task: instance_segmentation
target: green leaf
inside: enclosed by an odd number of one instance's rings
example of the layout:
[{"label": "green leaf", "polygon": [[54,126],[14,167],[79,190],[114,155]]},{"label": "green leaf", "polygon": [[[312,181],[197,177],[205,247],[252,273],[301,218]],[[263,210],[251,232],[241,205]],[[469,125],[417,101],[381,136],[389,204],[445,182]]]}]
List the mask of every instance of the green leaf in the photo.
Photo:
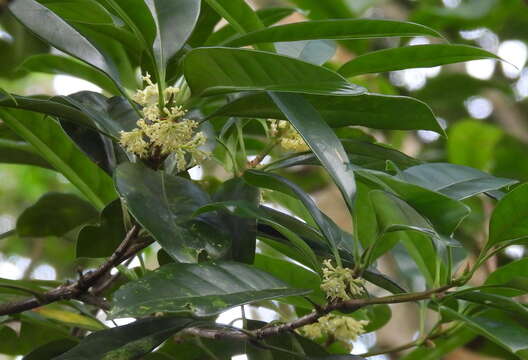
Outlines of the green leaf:
[{"label": "green leaf", "polygon": [[315,108],[305,99],[302,96],[293,94],[282,94],[268,93],[272,99],[294,127],[314,153],[324,167],[329,173],[340,190],[349,209],[353,209],[353,200],[355,193],[356,187],[353,173],[351,169],[348,157],[341,143],[335,134],[322,118]]},{"label": "green leaf", "polygon": [[194,28],[198,20],[200,9],[200,0],[181,0],[177,1],[169,0],[146,0],[155,21],[158,29],[153,48],[157,64],[162,73],[164,72],[169,59],[180,50],[191,35]]},{"label": "green leaf", "polygon": [[[225,212],[220,214],[220,219],[222,226],[228,230],[231,238],[231,255],[233,260],[250,264],[252,264],[255,256],[256,244],[257,224],[256,219],[244,219]],[[258,188],[249,185],[241,178],[234,178],[223,183],[213,199],[215,201],[245,201],[255,206],[258,206],[260,196]]]},{"label": "green leaf", "polygon": [[65,74],[80,78],[90,82],[100,87],[104,90],[115,95],[119,94],[119,91],[115,85],[110,79],[91,67],[81,62],[69,57],[49,54],[43,54],[39,55],[35,55],[25,60],[21,65],[22,68],[31,72],[37,72],[51,74]]},{"label": "green leaf", "polygon": [[67,351],[74,347],[78,342],[73,340],[67,339],[63,339],[59,340],[56,340],[43,345],[32,351],[23,358],[23,360],[36,360],[51,359],[62,354]]},{"label": "green leaf", "polygon": [[275,54],[255,50],[213,47],[209,48],[200,48],[191,50],[184,58],[183,71],[194,97],[207,96],[243,91],[267,91],[308,93],[325,95],[357,95],[362,93],[366,90],[348,82],[339,75],[328,69],[295,59]]},{"label": "green leaf", "polygon": [[94,128],[93,123],[89,116],[80,111],[76,108],[70,105],[60,102],[60,97],[56,98],[46,99],[35,97],[27,97],[9,94],[9,96],[0,95],[0,105],[1,107],[21,109],[44,114],[56,116],[74,123],[89,127]]},{"label": "green leaf", "polygon": [[511,289],[485,289],[486,292],[490,292],[501,295],[510,297],[522,295],[528,292],[528,281],[526,280],[528,277],[528,258],[523,258],[500,267],[488,276],[488,277],[483,285],[491,285],[509,287]]},{"label": "green leaf", "polygon": [[5,123],[15,132],[33,146],[45,160],[66,177],[72,184],[78,188],[97,209],[101,209],[115,198],[116,194],[110,177],[95,164],[90,161],[76,146],[68,137],[57,122],[52,119],[43,119],[35,114],[20,110],[0,109],[0,115]]},{"label": "green leaf", "polygon": [[[407,168],[407,167],[420,164],[419,160],[410,157],[394,149],[381,145],[353,139],[340,139],[341,142],[352,164],[362,167],[382,171],[386,169],[386,161],[389,160],[396,164],[399,168]],[[269,164],[264,167],[267,171],[271,171],[298,165],[321,165],[313,153],[307,151],[306,153],[296,154]]]},{"label": "green leaf", "polygon": [[431,163],[411,167],[399,173],[398,177],[407,182],[412,183],[431,190],[436,191],[457,200],[461,200],[482,193],[489,191],[496,190],[515,184],[516,180],[495,177],[475,169],[469,167],[446,163]]},{"label": "green leaf", "polygon": [[264,27],[258,16],[244,0],[205,0],[219,15],[226,19],[231,26],[239,33],[243,34],[249,32],[262,29]]},{"label": "green leaf", "polygon": [[124,163],[117,167],[114,176],[117,189],[124,201],[130,212],[136,219],[160,244],[175,260],[182,262],[196,262],[200,255],[207,255],[216,257],[216,253],[224,251],[227,246],[220,227],[209,224],[211,219],[199,219],[195,222],[189,224],[193,212],[200,207],[211,202],[209,196],[195,184],[188,180],[181,177],[169,175],[149,169],[138,163]]},{"label": "green leaf", "polygon": [[293,197],[299,199],[310,213],[313,219],[321,231],[332,250],[333,256],[338,257],[338,244],[346,248],[350,247],[351,238],[347,237],[343,231],[328,217],[320,211],[312,198],[299,187],[295,184],[284,178],[278,175],[266,172],[253,170],[245,171],[244,179],[252,185],[281,192]]},{"label": "green leaf", "polygon": [[528,330],[520,324],[498,312],[488,311],[482,314],[472,316],[464,315],[447,307],[441,306],[440,309],[441,313],[458,320],[462,321],[472,330],[482,335],[491,341],[503,347],[523,359],[528,359],[528,344],[525,339],[528,338]]},{"label": "green leaf", "polygon": [[489,231],[489,238],[485,248],[488,249],[503,242],[511,240],[519,240],[528,237],[528,182],[517,187],[501,199],[493,211],[490,222]]},{"label": "green leaf", "polygon": [[513,315],[521,317],[528,321],[528,308],[519,302],[508,297],[490,293],[484,291],[476,290],[473,291],[469,289],[470,290],[464,290],[448,295],[455,298],[465,300],[476,304],[480,304],[486,307],[492,307],[504,311],[509,312]]},{"label": "green leaf", "polygon": [[435,340],[434,343],[435,344],[434,348],[427,346],[423,346],[419,347],[402,357],[401,360],[435,360],[442,359],[444,355],[445,355],[460,347],[474,339],[477,335],[471,330],[466,327],[462,327],[448,335]]},{"label": "green leaf", "polygon": [[102,324],[99,320],[94,319],[85,315],[80,314],[76,312],[67,311],[53,306],[48,306],[44,307],[40,307],[32,311],[38,314],[45,318],[53,320],[71,327],[76,327],[87,330],[92,331],[97,331],[106,329],[106,326]]},{"label": "green leaf", "polygon": [[[379,129],[408,130],[431,130],[444,135],[444,131],[439,124],[431,110],[426,104],[413,98],[400,96],[390,96],[375,94],[364,94],[357,96],[332,96],[304,95],[307,100],[317,109],[324,120],[333,128],[356,125]],[[220,108],[210,116],[230,116],[286,119],[285,115],[277,107],[267,94],[252,94],[242,96]],[[397,113],[398,117],[393,116]]]},{"label": "green leaf", "polygon": [[420,24],[405,22],[387,20],[367,19],[335,19],[333,20],[325,20],[307,21],[275,26],[246,34],[228,41],[225,45],[228,46],[237,47],[266,42],[278,42],[323,39],[333,39],[338,40],[371,38],[390,37],[401,36],[405,37],[420,36],[427,36],[442,37],[439,33],[432,29]]},{"label": "green leaf", "polygon": [[192,324],[193,320],[185,318],[175,317],[156,317],[138,320],[130,324],[96,332],[83,339],[80,344],[60,356],[52,359],[55,360],[90,360],[113,359],[128,360],[137,359],[150,352],[169,337]]},{"label": "green leaf", "polygon": [[38,166],[43,168],[52,169],[52,166],[37,153],[32,145],[24,141],[20,141],[0,138],[0,163],[21,164]]},{"label": "green leaf", "polygon": [[71,194],[55,193],[51,192],[44,195],[33,205],[25,209],[19,217],[16,226],[18,236],[32,237],[61,236],[74,229],[93,220],[97,217],[97,212],[91,204],[75,195]]},{"label": "green leaf", "polygon": [[10,9],[14,16],[29,29],[43,39],[56,48],[94,67],[107,75],[119,86],[120,80],[119,74],[115,65],[106,54],[103,53],[97,48],[85,37],[69,24],[43,5],[34,0],[22,0],[10,5]]},{"label": "green leaf", "polygon": [[443,44],[433,44],[429,45],[420,45],[386,49],[372,52],[359,56],[343,65],[339,70],[339,73],[346,77],[349,77],[363,74],[385,72],[411,68],[432,67],[447,64],[482,59],[500,59],[499,57],[489,52],[479,48],[465,45]]},{"label": "green leaf", "polygon": [[118,198],[104,208],[100,216],[100,221],[98,225],[87,225],[82,228],[77,238],[76,247],[76,257],[99,258],[107,257],[111,255],[123,240],[125,236],[125,229],[121,202]]},{"label": "green leaf", "polygon": [[335,42],[326,40],[309,40],[307,41],[302,41],[279,43],[276,44],[277,52],[280,54],[295,58],[317,65],[322,65],[331,59],[335,54],[338,45]]},{"label": "green leaf", "polygon": [[286,284],[266,273],[244,264],[232,262],[221,262],[217,263],[183,264],[174,263],[165,265],[140,279],[129,283],[120,288],[114,295],[113,302],[113,308],[110,314],[112,318],[143,316],[155,312],[190,313],[196,316],[210,316],[218,314],[227,309],[255,301],[271,299],[287,296],[300,295],[310,292],[306,290],[289,288]]},{"label": "green leaf", "polygon": [[[475,120],[465,120],[455,123],[449,130],[449,135],[447,144],[448,160],[453,163],[468,166],[486,171],[491,168],[497,143],[502,138],[504,134],[502,130],[490,124]],[[480,151],[474,151],[477,147]],[[473,135],[478,133],[478,137]]]}]

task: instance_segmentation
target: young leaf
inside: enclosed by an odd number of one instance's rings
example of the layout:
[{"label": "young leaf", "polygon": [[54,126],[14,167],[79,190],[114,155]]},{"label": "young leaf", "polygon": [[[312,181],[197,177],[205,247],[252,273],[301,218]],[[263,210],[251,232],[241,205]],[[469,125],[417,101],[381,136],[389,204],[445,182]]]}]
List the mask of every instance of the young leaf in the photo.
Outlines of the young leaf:
[{"label": "young leaf", "polygon": [[[413,98],[401,96],[391,96],[375,94],[365,94],[357,96],[323,96],[306,94],[304,98],[317,109],[323,119],[333,128],[355,125],[378,129],[409,130],[431,130],[441,134],[445,133],[429,107],[424,103]],[[228,116],[251,117],[279,119],[287,119],[267,94],[250,94],[242,96],[220,108],[210,116]],[[397,122],[393,115],[398,112]]]},{"label": "young leaf", "polygon": [[174,263],[165,265],[138,280],[129,283],[120,288],[114,295],[111,314],[112,318],[144,316],[155,312],[188,313],[201,317],[216,315],[227,309],[255,301],[305,294],[310,291],[299,289],[289,288],[286,284],[266,273],[244,264],[232,262],[220,262],[218,263],[183,264]]},{"label": "young leaf", "polygon": [[442,44],[433,44],[429,45],[420,45],[386,49],[372,52],[359,56],[345,64],[339,69],[339,73],[346,77],[350,77],[363,74],[385,72],[411,68],[432,67],[446,64],[483,59],[500,59],[499,57],[485,50],[475,47],[464,45]]},{"label": "young leaf", "polygon": [[276,26],[249,33],[230,40],[223,45],[237,47],[259,43],[268,42],[279,42],[322,39],[332,39],[337,40],[371,38],[390,37],[400,36],[404,37],[421,36],[427,36],[442,37],[438,32],[426,26],[414,23],[388,20],[368,19],[336,19],[332,20],[321,20],[300,22]]},{"label": "young leaf", "polygon": [[20,110],[0,109],[0,115],[5,123],[16,133],[34,146],[41,156],[66,177],[72,184],[76,186],[97,209],[101,209],[108,203],[115,199],[116,195],[111,179],[107,174],[85,156],[67,136],[56,121],[50,118],[44,119],[35,114]]},{"label": "young leaf", "polygon": [[428,189],[436,191],[457,200],[462,200],[480,193],[500,189],[517,183],[516,180],[495,177],[473,168],[447,163],[431,163],[411,167],[398,174],[398,177],[407,182],[415,184]]},{"label": "young leaf", "polygon": [[275,54],[255,50],[212,47],[210,48],[200,48],[191,50],[184,58],[183,71],[194,97],[208,96],[243,91],[261,91],[294,92],[327,95],[357,95],[363,93],[365,89],[350,83],[333,71],[299,60]]},{"label": "young leaf", "polygon": [[172,335],[193,324],[193,319],[178,317],[169,317],[165,316],[142,319],[136,321],[130,324],[109,329],[93,333],[84,339],[75,347],[52,360],[76,360],[80,359],[87,360],[113,359],[130,360],[137,359],[150,352],[168,338]]},{"label": "young leaf", "polygon": [[16,228],[18,236],[34,237],[57,236],[61,236],[78,227],[94,220],[97,216],[97,211],[91,204],[75,195],[71,194],[55,193],[47,193],[40,198],[36,203],[24,210],[17,220]]},{"label": "young leaf", "polygon": [[528,184],[525,183],[517,187],[501,199],[494,210],[491,217],[489,231],[489,238],[485,248],[488,249],[500,243],[511,240],[519,240],[528,237]]}]

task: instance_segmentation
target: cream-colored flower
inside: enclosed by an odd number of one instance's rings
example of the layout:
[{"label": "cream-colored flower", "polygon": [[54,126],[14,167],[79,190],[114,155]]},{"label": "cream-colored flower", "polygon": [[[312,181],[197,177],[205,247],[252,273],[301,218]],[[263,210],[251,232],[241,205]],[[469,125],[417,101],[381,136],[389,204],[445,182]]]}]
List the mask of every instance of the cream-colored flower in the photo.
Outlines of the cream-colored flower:
[{"label": "cream-colored flower", "polygon": [[120,143],[127,151],[135,154],[141,157],[146,157],[148,153],[149,144],[145,141],[144,136],[144,132],[140,129],[137,128],[129,132],[120,131]]},{"label": "cream-colored flower", "polygon": [[307,337],[314,339],[320,338],[324,335],[333,335],[338,340],[345,342],[355,340],[360,335],[364,333],[364,326],[368,325],[369,321],[363,320],[357,320],[352,317],[332,314],[329,314],[318,319],[316,323],[304,326],[302,329],[302,333]]},{"label": "cream-colored flower", "polygon": [[279,137],[279,143],[284,150],[290,151],[301,152],[310,150],[308,146],[300,135],[292,125],[288,121],[280,120],[270,120],[270,132],[272,136]]},{"label": "cream-colored flower", "polygon": [[330,300],[346,300],[363,295],[364,290],[364,282],[362,279],[354,278],[352,270],[347,268],[339,267],[341,266],[334,267],[329,259],[323,262],[324,267],[323,269],[323,280],[321,284],[321,288]]},{"label": "cream-colored flower", "polygon": [[136,102],[143,106],[142,111],[143,118],[137,121],[137,128],[129,132],[120,132],[120,143],[126,150],[144,158],[148,157],[151,150],[155,149],[165,155],[174,154],[176,158],[178,171],[183,171],[189,165],[201,162],[207,158],[209,154],[199,149],[206,141],[205,135],[197,130],[199,125],[196,121],[184,118],[187,112],[183,106],[173,104],[174,97],[178,94],[179,88],[169,87],[164,90],[165,103],[161,111],[158,103],[159,95],[157,84],[153,83],[148,74],[142,78],[147,84],[146,88],[138,91],[133,98]]}]

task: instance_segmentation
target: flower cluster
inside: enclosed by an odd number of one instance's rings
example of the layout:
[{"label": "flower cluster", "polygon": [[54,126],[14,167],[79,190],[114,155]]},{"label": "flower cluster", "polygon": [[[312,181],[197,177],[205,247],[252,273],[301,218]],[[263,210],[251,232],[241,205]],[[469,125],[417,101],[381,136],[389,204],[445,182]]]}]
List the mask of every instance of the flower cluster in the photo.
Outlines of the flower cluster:
[{"label": "flower cluster", "polygon": [[279,137],[279,142],[281,146],[284,150],[291,151],[300,152],[309,150],[308,146],[296,130],[288,121],[280,120],[270,120],[271,121],[270,128],[272,137],[273,136]]},{"label": "flower cluster", "polygon": [[191,164],[203,162],[209,155],[198,148],[206,142],[205,134],[197,130],[199,124],[193,120],[184,118],[187,112],[182,106],[173,104],[173,100],[180,90],[174,87],[167,87],[164,91],[165,104],[160,108],[158,87],[148,74],[142,79],[148,84],[143,90],[139,90],[133,97],[134,101],[143,106],[142,110],[143,118],[138,121],[136,128],[128,132],[120,131],[120,144],[128,151],[133,153],[142,158],[147,158],[157,151],[161,155],[175,154],[178,171],[185,170],[190,159]]},{"label": "flower cluster", "polygon": [[323,280],[321,284],[321,288],[326,294],[329,299],[333,301],[346,300],[362,295],[364,291],[364,281],[358,278],[354,278],[352,270],[338,266],[334,267],[329,259],[323,262],[324,266],[323,271]]},{"label": "flower cluster", "polygon": [[306,336],[312,339],[318,339],[326,335],[331,335],[335,337],[335,339],[345,342],[356,339],[360,335],[364,333],[364,326],[368,325],[369,321],[365,320],[357,320],[351,317],[331,314],[318,318],[318,322],[302,327],[302,333]]}]

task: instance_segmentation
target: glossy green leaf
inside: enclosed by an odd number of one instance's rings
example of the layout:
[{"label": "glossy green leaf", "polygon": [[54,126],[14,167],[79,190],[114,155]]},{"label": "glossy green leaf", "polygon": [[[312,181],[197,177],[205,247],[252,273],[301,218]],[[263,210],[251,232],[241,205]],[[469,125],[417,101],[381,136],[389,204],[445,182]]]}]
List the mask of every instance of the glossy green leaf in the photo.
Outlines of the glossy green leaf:
[{"label": "glossy green leaf", "polygon": [[165,265],[138,280],[129,283],[120,288],[114,295],[111,316],[114,318],[145,315],[156,312],[176,312],[190,313],[196,316],[209,316],[218,314],[227,309],[255,301],[305,294],[310,291],[291,288],[281,281],[264,272],[244,264],[232,262],[221,262],[217,263],[183,264],[174,263]]},{"label": "glossy green leaf", "polygon": [[[256,10],[256,13],[259,18],[264,26],[268,26],[273,24],[295,13],[296,9],[287,7],[270,7]],[[209,36],[205,44],[205,45],[209,46],[213,46],[218,45],[232,38],[237,36],[237,32],[233,26],[229,24],[227,24],[219,29]]]},{"label": "glossy green leaf", "polygon": [[345,242],[345,247],[350,247],[352,244],[347,243],[352,239],[347,238],[342,230],[329,218],[320,211],[313,199],[295,184],[284,178],[275,174],[253,170],[245,171],[244,179],[252,185],[273,190],[278,191],[299,199],[310,213],[333,252],[336,257],[338,253],[338,244]]},{"label": "glossy green leaf", "polygon": [[[231,240],[231,255],[233,260],[250,264],[252,264],[255,256],[256,244],[257,224],[256,219],[244,219],[225,212],[219,215],[223,227],[228,229]],[[249,185],[241,178],[234,178],[223,183],[221,187],[215,195],[213,201],[244,201],[258,207],[260,196],[258,188]]]},{"label": "glossy green leaf", "polygon": [[[390,96],[375,94],[362,94],[364,95],[346,97],[340,96],[327,96],[305,95],[306,99],[316,108],[324,120],[332,127],[340,127],[356,125],[379,129],[408,130],[431,130],[441,134],[444,132],[431,110],[425,103],[412,98],[400,96]],[[285,116],[271,100],[267,94],[250,94],[239,98],[218,109],[214,115],[223,116],[256,117],[262,118],[285,119]]]},{"label": "glossy green leaf", "polygon": [[10,10],[16,18],[33,32],[56,48],[92,66],[106,74],[118,85],[120,81],[119,74],[114,63],[85,37],[74,28],[46,7],[33,0],[20,0],[10,6]]},{"label": "glossy green leaf", "polygon": [[77,187],[96,208],[101,209],[108,203],[115,199],[116,195],[111,179],[107,174],[85,156],[68,137],[57,122],[52,119],[42,119],[42,117],[32,113],[19,110],[1,109],[0,115],[5,123],[22,138],[33,145],[40,155],[67,178],[73,185]]},{"label": "glossy green leaf", "polygon": [[83,339],[78,345],[60,356],[52,360],[92,360],[111,359],[130,360],[137,359],[150,352],[160,344],[172,335],[192,324],[193,320],[187,318],[173,317],[156,317],[138,320],[130,324],[96,332]]},{"label": "glossy green leaf", "polygon": [[446,163],[431,163],[411,167],[398,174],[398,177],[405,181],[418,185],[425,188],[439,192],[456,200],[460,200],[485,192],[500,189],[517,183],[516,180],[495,177],[478,170],[468,167]]},{"label": "glossy green leaf", "polygon": [[477,290],[476,291],[466,290],[450,295],[455,298],[465,300],[476,304],[480,304],[486,307],[494,308],[511,313],[511,315],[523,318],[528,320],[528,307],[508,297]]},{"label": "glossy green leaf", "polygon": [[227,246],[220,227],[212,225],[208,219],[199,219],[194,223],[188,223],[191,219],[192,213],[198,208],[211,202],[209,196],[195,184],[188,180],[181,177],[169,175],[152,170],[138,163],[123,163],[116,169],[114,176],[117,189],[124,201],[130,212],[143,227],[159,242],[163,249],[176,260],[182,262],[196,262],[199,256],[209,255],[213,257],[226,250]]},{"label": "glossy green leaf", "polygon": [[23,358],[23,360],[36,360],[51,359],[64,353],[72,348],[77,345],[78,341],[67,339],[63,339],[61,340],[56,340],[43,345],[32,351]]},{"label": "glossy green leaf", "polygon": [[253,50],[216,47],[192,49],[185,57],[183,67],[184,74],[194,96],[208,96],[241,91],[262,91],[295,92],[328,95],[357,95],[363,93],[364,89],[348,82],[339,75],[330,70],[306,62],[275,54]]},{"label": "glossy green leaf", "polygon": [[69,57],[49,54],[42,54],[40,55],[35,55],[27,59],[22,63],[21,67],[26,70],[32,72],[37,72],[51,74],[64,74],[76,77],[90,82],[100,87],[104,90],[115,95],[119,94],[119,91],[113,82],[107,77],[91,67],[81,62]]},{"label": "glossy green leaf", "polygon": [[402,36],[406,37],[419,36],[427,36],[442,37],[439,33],[434,30],[423,25],[407,22],[403,22],[387,20],[369,19],[339,19],[335,20],[323,20],[299,22],[271,27],[244,35],[230,40],[224,45],[237,47],[265,42],[278,42],[321,39],[333,39],[338,40],[389,37]]},{"label": "glossy green leaf", "polygon": [[278,53],[284,55],[296,58],[317,65],[323,65],[333,57],[337,49],[337,45],[335,42],[327,40],[308,40],[306,41],[284,42],[275,44]]},{"label": "glossy green leaf", "polygon": [[158,67],[163,72],[170,58],[180,50],[191,35],[194,28],[198,20],[200,9],[200,0],[181,0],[177,1],[169,0],[146,0],[158,28],[157,34],[153,47]]},{"label": "glossy green leaf", "polygon": [[52,166],[37,153],[32,145],[24,141],[11,140],[2,138],[0,141],[0,163],[21,164],[38,166],[44,168],[52,169]]},{"label": "glossy green leaf", "polygon": [[97,216],[97,212],[91,204],[75,195],[71,194],[57,193],[47,193],[40,198],[36,203],[24,210],[17,220],[16,228],[18,236],[34,237],[57,236],[61,236],[78,227],[94,220]]},{"label": "glossy green leaf", "polygon": [[487,285],[510,287],[510,289],[485,289],[484,291],[494,293],[505,296],[517,296],[528,293],[528,258],[522,258],[524,259],[517,260],[500,267],[489,275],[484,284]]},{"label": "glossy green leaf", "polygon": [[352,209],[354,196],[356,187],[353,173],[351,169],[348,157],[341,143],[333,131],[325,122],[315,108],[305,99],[301,95],[287,94],[269,93],[270,96],[280,110],[284,113],[288,120],[298,132],[333,179],[340,190],[347,205]]},{"label": "glossy green leaf", "polygon": [[474,331],[480,334],[511,352],[517,355],[522,359],[528,359],[528,344],[525,339],[528,337],[528,330],[520,324],[513,320],[496,312],[489,311],[485,313],[474,316],[465,315],[455,311],[447,307],[442,306],[440,309],[441,313],[453,318],[464,322],[464,324]]},{"label": "glossy green leaf", "polygon": [[58,98],[44,99],[37,97],[27,97],[15,95],[5,96],[0,93],[0,105],[1,107],[21,109],[44,114],[56,116],[69,121],[85,126],[94,128],[93,123],[89,116],[88,116],[75,107],[68,104],[61,103]]},{"label": "glossy green leaf", "polygon": [[123,219],[122,206],[120,200],[115,200],[104,208],[100,216],[100,222],[96,225],[87,225],[82,228],[77,238],[76,247],[76,257],[101,258],[110,256],[124,239],[125,235],[124,218]]},{"label": "glossy green leaf", "polygon": [[485,248],[488,249],[496,245],[506,241],[523,239],[528,237],[528,184],[522,184],[510,192],[499,201],[492,214],[489,229],[489,238]]},{"label": "glossy green leaf", "polygon": [[244,0],[205,0],[217,13],[227,20],[230,25],[239,33],[245,33],[262,29],[263,25],[258,16]]},{"label": "glossy green leaf", "polygon": [[[352,164],[366,168],[378,170],[385,170],[387,160],[394,162],[397,166],[404,169],[410,166],[421,164],[419,160],[411,158],[403,153],[391,148],[384,146],[363,141],[351,139],[340,139],[341,142]],[[321,165],[313,153],[307,152],[308,153],[297,154],[275,162],[265,166],[265,169],[269,171],[300,165]]]},{"label": "glossy green leaf", "polygon": [[385,72],[411,68],[432,67],[447,64],[483,59],[501,59],[495,55],[482,49],[465,45],[443,44],[432,44],[430,45],[420,45],[386,49],[372,52],[359,56],[345,64],[339,69],[339,73],[344,76],[349,77],[363,74]]}]

